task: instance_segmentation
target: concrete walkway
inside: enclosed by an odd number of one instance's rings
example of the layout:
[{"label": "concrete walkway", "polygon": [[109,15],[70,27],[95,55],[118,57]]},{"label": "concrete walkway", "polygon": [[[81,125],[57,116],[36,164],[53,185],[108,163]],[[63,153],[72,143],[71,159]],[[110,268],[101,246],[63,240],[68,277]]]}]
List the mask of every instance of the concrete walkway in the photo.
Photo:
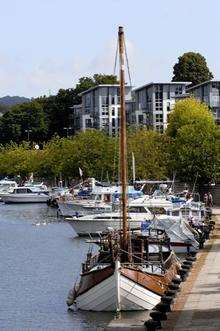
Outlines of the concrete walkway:
[{"label": "concrete walkway", "polygon": [[204,249],[200,251],[197,255],[198,258],[187,279],[181,286],[181,291],[178,295],[172,308],[172,312],[168,314],[168,320],[163,323],[163,329],[167,331],[174,331],[176,330],[181,331],[185,330],[190,331],[215,331],[220,330],[220,209],[215,208],[213,211],[215,215],[213,218],[216,223],[215,230],[210,240],[206,244]]}]

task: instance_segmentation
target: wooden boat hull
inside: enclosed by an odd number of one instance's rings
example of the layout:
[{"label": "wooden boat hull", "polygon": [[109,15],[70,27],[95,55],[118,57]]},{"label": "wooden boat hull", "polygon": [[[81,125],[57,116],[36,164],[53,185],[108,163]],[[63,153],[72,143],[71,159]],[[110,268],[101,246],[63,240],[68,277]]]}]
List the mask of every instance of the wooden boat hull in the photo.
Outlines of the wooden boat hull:
[{"label": "wooden boat hull", "polygon": [[78,288],[75,293],[75,302],[78,309],[96,311],[121,311],[144,310],[150,310],[158,304],[167,289],[173,278],[177,273],[180,266],[174,255],[172,253],[166,262],[168,268],[164,274],[155,274],[143,271],[138,268],[136,270],[132,265],[131,267],[121,266],[117,260],[114,270],[112,266],[108,266],[100,270],[96,269],[96,270],[85,273],[81,275],[81,280]]},{"label": "wooden boat hull", "polygon": [[140,285],[134,281],[126,277],[119,271],[116,271],[109,277],[94,286],[87,291],[76,297],[76,304],[78,309],[96,311],[121,311],[144,310],[148,310],[152,309],[155,305],[159,303],[161,299],[161,296],[153,292],[149,289]]}]

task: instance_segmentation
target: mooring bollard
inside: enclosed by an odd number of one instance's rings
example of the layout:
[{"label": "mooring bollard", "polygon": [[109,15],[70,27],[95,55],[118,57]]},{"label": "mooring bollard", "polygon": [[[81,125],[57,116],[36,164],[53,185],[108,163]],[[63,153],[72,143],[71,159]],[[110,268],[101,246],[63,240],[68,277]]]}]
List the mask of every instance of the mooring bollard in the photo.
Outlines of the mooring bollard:
[{"label": "mooring bollard", "polygon": [[156,331],[154,330],[159,329],[161,328],[161,324],[160,320],[156,320],[151,319],[147,320],[144,324],[147,330],[148,331]]},{"label": "mooring bollard", "polygon": [[151,318],[156,321],[168,320],[167,319],[166,313],[158,311],[152,311],[150,314]]}]

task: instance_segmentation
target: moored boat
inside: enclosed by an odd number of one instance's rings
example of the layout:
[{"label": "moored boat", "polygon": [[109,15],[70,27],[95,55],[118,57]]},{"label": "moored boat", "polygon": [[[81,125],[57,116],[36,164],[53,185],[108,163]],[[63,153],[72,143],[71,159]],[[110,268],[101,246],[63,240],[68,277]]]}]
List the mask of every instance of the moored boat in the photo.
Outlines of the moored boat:
[{"label": "moored boat", "polygon": [[6,194],[2,197],[3,202],[8,203],[6,204],[13,203],[45,203],[48,201],[49,197],[46,193],[42,192],[33,192],[30,188],[26,187],[18,187],[14,189],[12,193]]},{"label": "moored boat", "polygon": [[0,201],[4,201],[2,199],[2,197],[9,193],[13,192],[14,188],[16,188],[18,186],[16,182],[16,181],[5,179],[1,180],[0,181]]},{"label": "moored boat", "polygon": [[117,256],[115,256],[119,238],[114,237],[116,232],[108,235],[108,239],[101,239],[100,244],[101,254],[92,257],[90,253],[88,253],[86,262],[82,265],[82,271],[80,283],[71,290],[67,302],[68,305],[75,303],[78,309],[97,311],[120,311],[143,310],[149,310],[159,303],[172,280],[176,276],[180,266],[179,262],[174,253],[168,250],[164,252],[159,250],[155,253],[149,253],[150,245],[158,245],[157,241],[150,241],[149,237],[135,235],[131,240],[132,262],[123,261],[123,252],[119,250]]},{"label": "moored boat", "polygon": [[[125,70],[124,65],[125,45],[123,28],[119,26],[118,39],[118,44],[120,63],[120,171],[120,178],[122,190],[121,199],[121,219],[122,231],[109,231],[106,236],[99,241],[100,248],[98,254],[92,256],[91,252],[88,253],[86,262],[82,266],[82,270],[80,282],[70,292],[66,303],[70,306],[75,303],[79,309],[98,311],[142,310],[151,309],[158,304],[162,296],[168,288],[173,278],[178,272],[180,265],[174,253],[168,249],[168,251],[163,251],[161,242],[159,237],[154,238],[133,233],[129,229],[129,221],[127,213],[128,206],[127,195],[127,163],[126,130],[125,101],[125,79],[124,74]],[[159,239],[158,250],[154,253],[149,253],[149,246],[158,244]],[[165,236],[163,243],[167,240],[167,244],[169,249],[169,242]]]}]

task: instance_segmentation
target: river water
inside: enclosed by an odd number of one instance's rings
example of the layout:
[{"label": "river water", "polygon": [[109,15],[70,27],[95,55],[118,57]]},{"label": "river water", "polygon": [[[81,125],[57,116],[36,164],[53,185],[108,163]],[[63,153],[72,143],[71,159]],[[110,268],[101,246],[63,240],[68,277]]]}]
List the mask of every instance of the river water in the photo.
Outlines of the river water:
[{"label": "river water", "polygon": [[80,272],[81,262],[84,260],[88,247],[84,239],[76,238],[72,228],[67,223],[58,221],[56,217],[56,210],[44,205],[5,205],[0,202],[0,331],[49,330],[103,330],[104,326],[114,317],[112,313],[103,313],[87,312],[68,310],[65,302],[68,292],[77,276]]}]

